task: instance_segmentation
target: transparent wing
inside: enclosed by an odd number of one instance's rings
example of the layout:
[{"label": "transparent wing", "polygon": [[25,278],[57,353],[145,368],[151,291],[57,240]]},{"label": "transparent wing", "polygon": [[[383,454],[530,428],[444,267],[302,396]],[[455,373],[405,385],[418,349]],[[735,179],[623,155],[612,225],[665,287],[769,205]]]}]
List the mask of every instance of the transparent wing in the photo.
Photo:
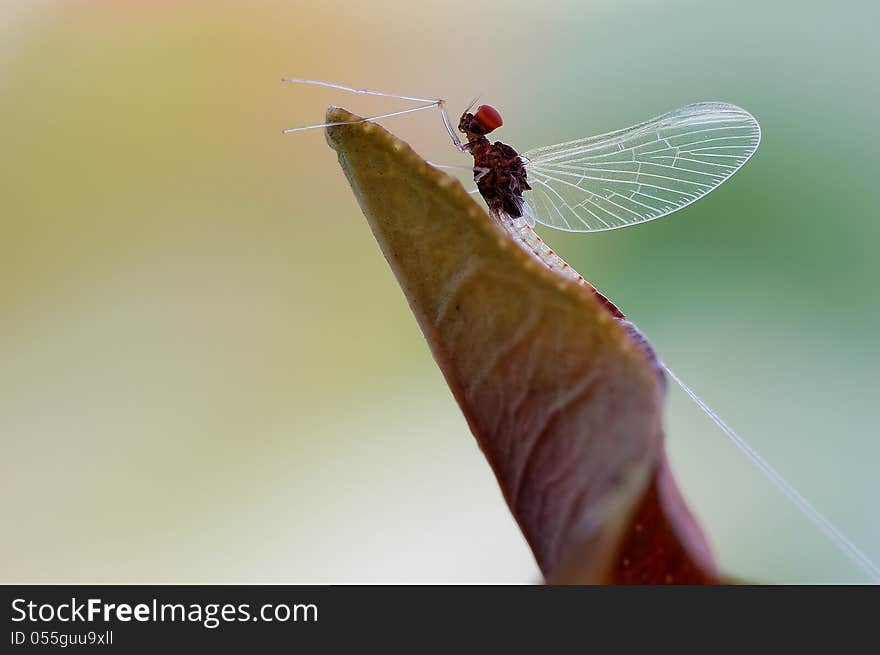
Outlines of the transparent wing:
[{"label": "transparent wing", "polygon": [[609,230],[653,220],[682,208],[712,191],[739,169],[757,149],[761,136],[760,126],[754,117],[743,109],[727,103],[700,103],[689,105],[623,130],[522,153],[532,190],[523,195],[541,224],[560,230],[578,232]]}]

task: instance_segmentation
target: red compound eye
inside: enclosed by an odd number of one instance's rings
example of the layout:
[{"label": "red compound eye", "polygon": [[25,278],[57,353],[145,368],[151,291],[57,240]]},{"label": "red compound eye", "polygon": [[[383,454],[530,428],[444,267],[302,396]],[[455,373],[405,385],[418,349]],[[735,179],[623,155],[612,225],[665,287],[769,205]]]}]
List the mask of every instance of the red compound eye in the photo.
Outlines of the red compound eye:
[{"label": "red compound eye", "polygon": [[474,115],[474,119],[483,129],[485,135],[503,125],[503,121],[499,112],[494,108],[488,105],[481,105]]}]

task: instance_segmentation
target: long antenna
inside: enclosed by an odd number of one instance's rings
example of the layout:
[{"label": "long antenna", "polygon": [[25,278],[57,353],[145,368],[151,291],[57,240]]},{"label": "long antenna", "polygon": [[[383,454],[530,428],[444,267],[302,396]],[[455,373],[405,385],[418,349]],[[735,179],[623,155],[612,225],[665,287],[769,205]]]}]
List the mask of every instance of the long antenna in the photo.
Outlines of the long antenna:
[{"label": "long antenna", "polygon": [[769,478],[792,503],[842,551],[870,577],[873,582],[880,583],[880,568],[828,519],[820,512],[789,482],[777,471],[751,446],[726,423],[689,387],[666,365],[662,364],[666,372],[672,379],[747,457]]}]

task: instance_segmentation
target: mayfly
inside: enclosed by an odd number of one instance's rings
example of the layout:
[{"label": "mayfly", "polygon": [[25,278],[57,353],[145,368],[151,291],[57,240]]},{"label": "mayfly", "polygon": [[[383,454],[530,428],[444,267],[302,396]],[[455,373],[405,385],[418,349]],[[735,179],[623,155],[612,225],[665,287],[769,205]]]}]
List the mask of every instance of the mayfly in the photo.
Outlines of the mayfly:
[{"label": "mayfly", "polygon": [[[640,336],[638,329],[628,321],[622,312],[580,276],[533,231],[536,224],[567,232],[598,232],[628,227],[666,216],[700,199],[732,176],[757,151],[762,131],[755,117],[740,107],[722,102],[693,103],[624,129],[520,153],[500,140],[493,143],[486,137],[504,124],[500,113],[488,104],[473,109],[476,100],[462,113],[455,131],[444,100],[391,94],[312,80],[284,78],[285,82],[326,87],[352,93],[380,96],[418,103],[415,107],[353,121],[373,121],[437,108],[455,149],[473,156],[473,179],[492,216],[524,249],[548,267],[589,287],[614,315]],[[719,416],[663,362],[657,361],[667,374],[756,466],[825,534],[875,581],[880,583],[880,569]],[[284,133],[327,127],[341,123],[323,123],[285,129]]]}]

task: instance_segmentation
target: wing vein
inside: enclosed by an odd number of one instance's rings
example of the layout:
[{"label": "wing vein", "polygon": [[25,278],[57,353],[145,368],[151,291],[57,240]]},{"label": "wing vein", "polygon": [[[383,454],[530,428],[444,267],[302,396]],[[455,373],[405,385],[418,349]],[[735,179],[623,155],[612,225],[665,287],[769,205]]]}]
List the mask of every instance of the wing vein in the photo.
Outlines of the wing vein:
[{"label": "wing vein", "polygon": [[683,107],[626,129],[531,151],[523,154],[527,174],[537,181],[536,188],[523,196],[537,222],[560,230],[577,232],[606,230],[644,222],[675,212],[709,193],[733,175],[753,154],[760,143],[761,131],[756,119],[744,109],[725,103],[699,103]]}]

